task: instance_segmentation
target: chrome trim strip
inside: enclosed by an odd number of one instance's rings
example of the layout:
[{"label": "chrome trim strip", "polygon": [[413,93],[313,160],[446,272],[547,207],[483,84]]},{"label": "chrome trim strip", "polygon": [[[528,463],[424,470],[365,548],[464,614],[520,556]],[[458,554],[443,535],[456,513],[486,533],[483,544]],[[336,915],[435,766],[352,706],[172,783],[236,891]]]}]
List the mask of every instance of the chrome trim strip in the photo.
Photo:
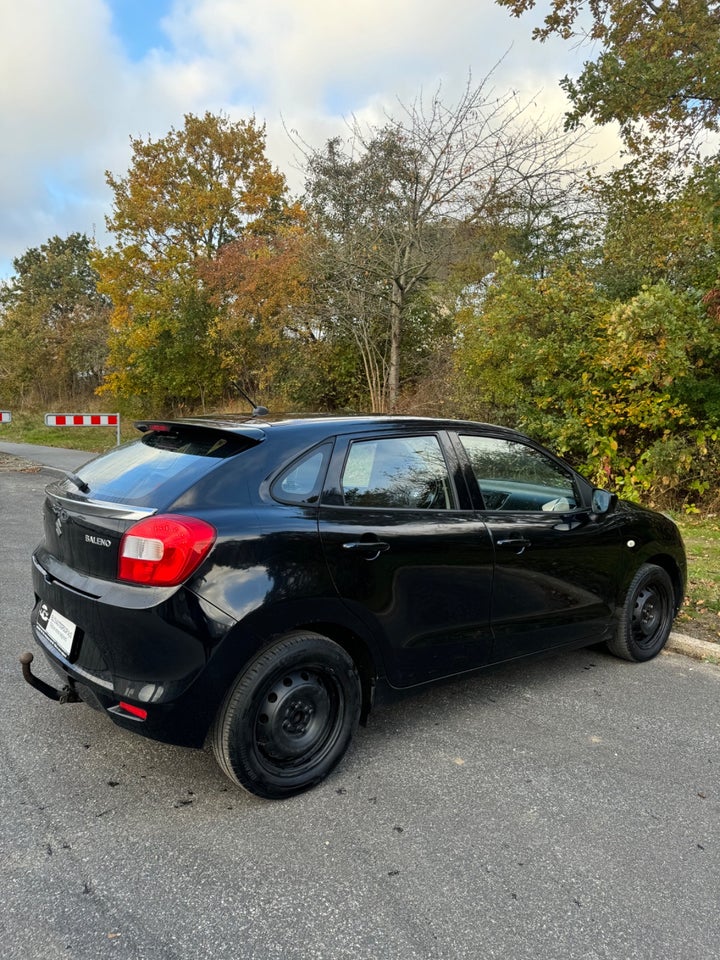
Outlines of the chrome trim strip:
[{"label": "chrome trim strip", "polygon": [[157,508],[136,508],[126,505],[111,502],[96,500],[82,500],[63,496],[51,491],[47,488],[46,493],[49,498],[63,504],[67,509],[93,515],[115,519],[130,520],[139,520],[157,514]]}]

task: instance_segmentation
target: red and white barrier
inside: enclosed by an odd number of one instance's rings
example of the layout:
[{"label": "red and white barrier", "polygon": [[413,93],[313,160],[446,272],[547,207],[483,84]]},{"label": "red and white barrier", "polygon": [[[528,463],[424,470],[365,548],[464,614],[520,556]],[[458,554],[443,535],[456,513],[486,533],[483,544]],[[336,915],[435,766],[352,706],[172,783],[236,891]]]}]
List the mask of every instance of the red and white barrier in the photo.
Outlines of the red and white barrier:
[{"label": "red and white barrier", "polygon": [[45,426],[115,426],[117,429],[117,444],[120,444],[120,413],[104,414],[69,414],[45,414]]},{"label": "red and white barrier", "polygon": [[12,421],[12,416],[10,411],[4,411],[0,410],[0,423],[8,423]]},{"label": "red and white barrier", "polygon": [[117,425],[120,420],[119,414],[45,414],[45,424],[48,426],[104,426]]}]

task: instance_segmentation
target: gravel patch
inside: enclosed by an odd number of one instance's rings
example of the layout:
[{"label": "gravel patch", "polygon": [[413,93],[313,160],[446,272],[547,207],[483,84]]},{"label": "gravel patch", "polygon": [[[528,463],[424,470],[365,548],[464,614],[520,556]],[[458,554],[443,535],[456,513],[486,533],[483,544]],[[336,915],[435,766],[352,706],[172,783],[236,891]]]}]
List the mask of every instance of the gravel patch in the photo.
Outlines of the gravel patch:
[{"label": "gravel patch", "polygon": [[0,453],[0,472],[39,473],[42,469],[41,465],[27,459],[4,453]]}]

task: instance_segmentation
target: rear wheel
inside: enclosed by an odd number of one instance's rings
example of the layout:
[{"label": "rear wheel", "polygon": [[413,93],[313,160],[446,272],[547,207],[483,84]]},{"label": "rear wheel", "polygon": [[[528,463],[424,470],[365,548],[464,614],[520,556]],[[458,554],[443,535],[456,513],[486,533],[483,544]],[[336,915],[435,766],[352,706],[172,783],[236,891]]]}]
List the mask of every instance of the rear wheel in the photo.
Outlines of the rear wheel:
[{"label": "rear wheel", "polygon": [[219,711],[213,730],[212,740],[214,753],[221,768],[236,783],[257,796],[274,799],[291,796],[314,786],[327,776],[345,754],[359,721],[361,705],[361,684],[353,660],[344,649],[326,637],[310,632],[296,632],[285,636],[261,652],[238,676]]},{"label": "rear wheel", "polygon": [[623,610],[618,622],[615,637],[608,642],[608,647],[615,655],[634,662],[646,661],[657,655],[664,647],[669,636],[674,616],[674,592],[672,582],[667,572],[661,567],[651,564],[644,564],[637,572],[628,590]]}]

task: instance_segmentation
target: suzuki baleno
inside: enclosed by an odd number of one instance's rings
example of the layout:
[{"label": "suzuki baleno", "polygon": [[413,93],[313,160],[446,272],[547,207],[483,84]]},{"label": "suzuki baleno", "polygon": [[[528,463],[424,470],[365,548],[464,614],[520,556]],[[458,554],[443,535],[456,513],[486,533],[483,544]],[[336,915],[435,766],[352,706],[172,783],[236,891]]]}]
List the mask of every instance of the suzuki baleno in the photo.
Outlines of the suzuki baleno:
[{"label": "suzuki baleno", "polygon": [[22,656],[25,679],[59,701],[84,700],[123,727],[166,742],[202,748],[209,738],[220,766],[233,781],[263,798],[289,797],[321,781],[337,765],[374,702],[431,681],[544,652],[605,642],[612,652],[633,662],[651,659],[663,648],[684,594],[686,563],[681,537],[671,520],[595,488],[561,460],[518,432],[483,424],[424,418],[366,417],[283,420],[203,419],[140,422],[138,439],[95,459],[46,489],[44,539],[33,555],[35,639],[62,681],[56,689],[30,673],[30,653]]}]

